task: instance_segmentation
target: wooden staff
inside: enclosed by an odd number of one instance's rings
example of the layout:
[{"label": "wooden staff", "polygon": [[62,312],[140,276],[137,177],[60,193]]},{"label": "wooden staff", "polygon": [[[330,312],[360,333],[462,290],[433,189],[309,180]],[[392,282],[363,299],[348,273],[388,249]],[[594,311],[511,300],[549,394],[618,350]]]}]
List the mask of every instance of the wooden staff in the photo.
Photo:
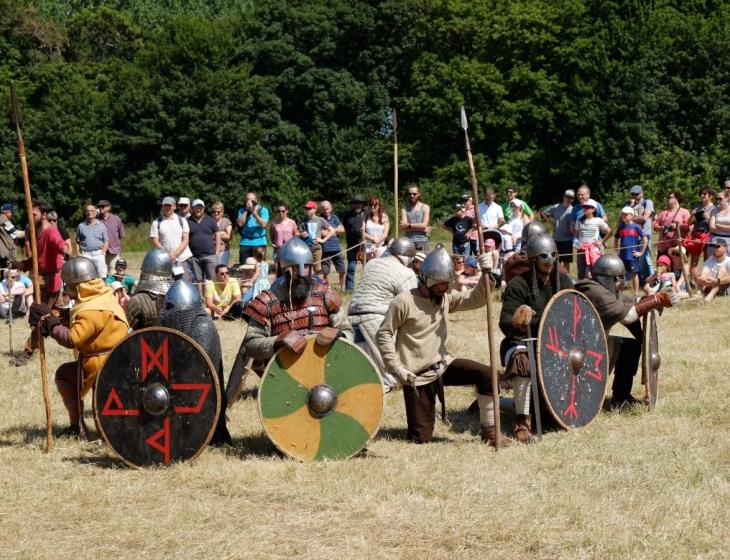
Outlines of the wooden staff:
[{"label": "wooden staff", "polygon": [[[32,261],[32,271],[34,290],[34,299],[36,303],[41,303],[40,281],[36,232],[30,188],[28,168],[26,159],[25,148],[21,130],[21,119],[14,86],[12,82],[10,87],[11,97],[11,108],[12,118],[16,131],[18,151],[22,174],[27,215],[28,215]],[[46,444],[45,453],[49,452],[53,444],[51,407],[50,402],[48,384],[48,376],[44,341],[40,326],[36,329],[39,345],[39,351],[42,389],[46,419]]]},{"label": "wooden staff", "polygon": [[[491,371],[491,378],[494,406],[496,441],[495,449],[498,450],[501,437],[501,424],[499,398],[499,385],[497,373],[497,365],[499,358],[495,344],[493,322],[491,281],[489,273],[484,273],[483,278],[486,294],[487,325]],[[467,159],[470,172],[472,191],[472,195],[478,232],[479,253],[483,253],[485,249],[484,237],[481,225],[481,220],[479,204],[478,186],[468,134],[468,123],[464,107],[461,106],[461,124],[464,131]]]},{"label": "wooden staff", "polygon": [[399,180],[398,157],[398,146],[397,131],[398,125],[396,109],[393,108],[391,117],[393,132],[393,156],[394,178],[394,212],[395,238],[399,237],[399,226],[400,222],[399,209]]},{"label": "wooden staff", "polygon": [[675,229],[677,234],[678,242],[677,248],[679,252],[680,260],[682,267],[682,273],[685,279],[686,290],[691,297],[694,292],[692,287],[690,275],[690,266],[688,256],[686,250],[683,245],[682,226],[680,222],[675,222]]}]

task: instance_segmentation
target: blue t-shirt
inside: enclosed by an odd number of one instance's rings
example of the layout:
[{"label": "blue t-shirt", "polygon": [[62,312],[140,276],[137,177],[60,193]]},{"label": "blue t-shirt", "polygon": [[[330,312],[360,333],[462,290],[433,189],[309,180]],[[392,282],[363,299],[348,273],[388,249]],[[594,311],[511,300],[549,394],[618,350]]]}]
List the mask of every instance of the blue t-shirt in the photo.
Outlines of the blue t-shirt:
[{"label": "blue t-shirt", "polygon": [[[337,234],[335,234],[326,241],[323,245],[323,252],[325,253],[340,252],[341,250]],[[335,229],[342,225],[340,220],[335,214],[331,214],[329,218],[326,218],[329,224]]]},{"label": "blue t-shirt", "polygon": [[632,253],[635,251],[641,251],[642,241],[644,234],[642,227],[634,223],[629,224],[621,223],[616,232],[616,236],[619,241],[619,257],[625,261],[632,261],[638,259]]},{"label": "blue t-shirt", "polygon": [[[249,213],[243,227],[237,227],[241,237],[240,246],[267,246],[266,227],[261,227],[255,217]],[[263,207],[258,207],[258,212],[261,219],[268,222],[269,218],[269,210]],[[245,212],[245,208],[239,209],[237,218],[240,219]]]}]

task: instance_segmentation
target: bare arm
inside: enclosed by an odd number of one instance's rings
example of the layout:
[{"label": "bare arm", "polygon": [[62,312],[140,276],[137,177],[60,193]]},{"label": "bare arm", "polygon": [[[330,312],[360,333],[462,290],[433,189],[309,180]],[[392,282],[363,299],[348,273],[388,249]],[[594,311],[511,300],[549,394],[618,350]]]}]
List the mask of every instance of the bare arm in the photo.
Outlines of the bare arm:
[{"label": "bare arm", "polygon": [[187,248],[189,241],[189,232],[183,232],[181,242],[170,255],[170,256],[173,261],[177,259],[183,251]]}]

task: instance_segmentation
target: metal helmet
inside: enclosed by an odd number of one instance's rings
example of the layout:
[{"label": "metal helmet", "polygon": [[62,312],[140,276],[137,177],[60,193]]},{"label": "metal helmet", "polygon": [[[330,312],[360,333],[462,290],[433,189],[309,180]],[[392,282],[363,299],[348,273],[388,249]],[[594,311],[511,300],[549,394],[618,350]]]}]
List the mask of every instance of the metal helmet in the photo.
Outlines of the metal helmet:
[{"label": "metal helmet", "polygon": [[531,221],[523,226],[522,235],[522,241],[523,245],[534,235],[542,235],[547,233],[545,226],[541,222],[535,221]]},{"label": "metal helmet", "polygon": [[137,290],[142,291],[146,291],[154,294],[163,295],[167,292],[173,282],[172,275],[172,260],[167,252],[159,248],[154,248],[145,255],[141,268],[140,278]]},{"label": "metal helmet", "polygon": [[444,282],[452,282],[455,277],[455,273],[452,258],[445,249],[441,246],[429,253],[421,265],[419,272],[419,279],[429,288],[436,284]]},{"label": "metal helmet", "polygon": [[616,254],[604,254],[595,262],[592,268],[592,275],[594,280],[612,293],[618,296],[620,292],[616,285],[617,282],[623,282],[625,277],[625,267],[622,260]]},{"label": "metal helmet", "polygon": [[301,276],[305,276],[305,265],[309,265],[313,264],[313,257],[310,248],[298,237],[293,237],[284,244],[278,252],[278,257],[281,268],[284,269],[295,266],[299,266],[299,272]]},{"label": "metal helmet", "polygon": [[553,265],[557,260],[558,255],[556,243],[550,235],[544,234],[531,234],[525,245],[525,249],[528,260],[536,259],[542,262],[546,262]]},{"label": "metal helmet", "polygon": [[165,295],[165,303],[164,312],[183,311],[193,309],[202,310],[203,306],[202,299],[198,290],[193,284],[181,279],[175,282]]},{"label": "metal helmet", "polygon": [[83,282],[95,279],[99,277],[95,264],[88,258],[80,256],[70,258],[63,266],[61,273],[64,283],[68,286],[74,286]]},{"label": "metal helmet", "polygon": [[405,237],[401,237],[394,240],[390,245],[388,249],[391,255],[404,256],[412,258],[415,257],[416,251],[415,245],[410,239]]}]

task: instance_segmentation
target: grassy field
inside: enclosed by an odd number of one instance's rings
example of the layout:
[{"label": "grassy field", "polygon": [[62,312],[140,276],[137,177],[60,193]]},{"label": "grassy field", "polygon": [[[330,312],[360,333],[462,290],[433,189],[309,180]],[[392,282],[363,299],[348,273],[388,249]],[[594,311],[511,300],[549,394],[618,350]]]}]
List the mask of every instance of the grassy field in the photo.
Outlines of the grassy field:
[{"label": "grassy field", "polygon": [[[405,416],[400,393],[388,394],[382,429],[369,448],[373,456],[342,461],[303,464],[282,458],[264,436],[252,398],[238,403],[228,414],[235,447],[205,451],[195,462],[145,470],[129,470],[99,441],[83,444],[67,438],[57,439],[50,455],[43,454],[44,420],[37,361],[21,368],[4,366],[0,405],[0,558],[289,558],[727,558],[730,517],[730,385],[727,380],[730,345],[726,319],[730,314],[730,301],[724,299],[708,305],[690,304],[665,312],[659,323],[662,354],[659,407],[652,412],[602,414],[587,430],[549,433],[540,444],[510,448],[497,454],[477,441],[478,421],[465,413],[474,391],[464,388],[446,388],[450,426],[437,422],[435,442],[420,447],[405,442]],[[454,355],[489,361],[483,310],[453,316],[449,344]],[[220,323],[225,365],[229,368],[244,332],[242,324]],[[48,354],[51,373],[72,354],[49,341]],[[55,423],[59,429],[66,422],[60,399],[52,388]],[[15,349],[20,349],[28,327],[17,325],[13,331]],[[7,349],[8,326],[0,324],[0,348]],[[133,269],[139,266],[140,254],[130,258]],[[633,394],[641,398],[644,389],[638,382]]]}]

